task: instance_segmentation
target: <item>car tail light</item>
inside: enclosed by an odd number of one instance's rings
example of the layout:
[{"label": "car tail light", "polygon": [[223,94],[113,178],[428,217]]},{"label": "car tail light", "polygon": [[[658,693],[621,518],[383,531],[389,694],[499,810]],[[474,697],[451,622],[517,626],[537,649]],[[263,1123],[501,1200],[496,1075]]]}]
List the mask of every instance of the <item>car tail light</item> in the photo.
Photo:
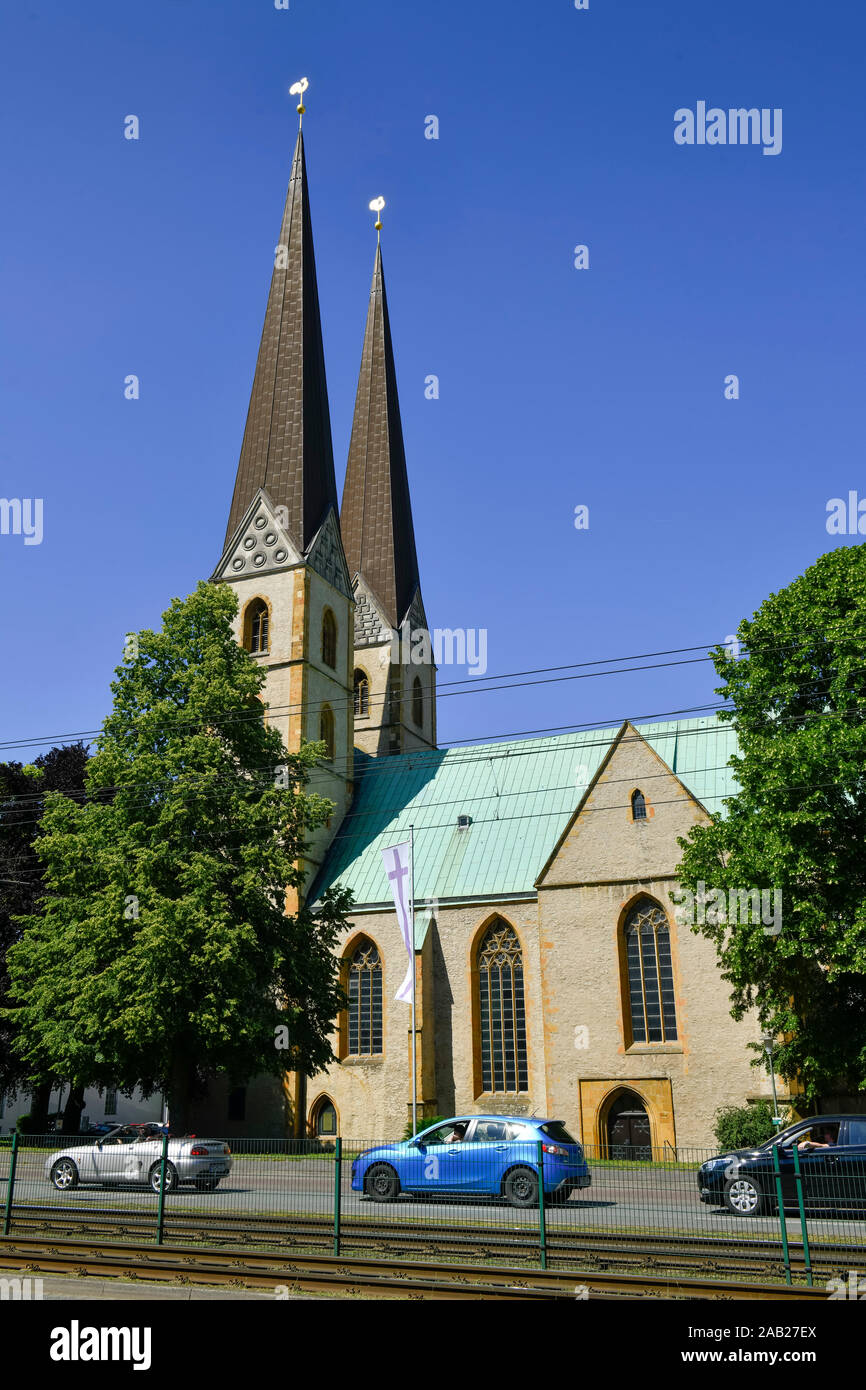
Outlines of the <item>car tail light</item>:
[{"label": "car tail light", "polygon": [[545,1143],[542,1147],[544,1152],[550,1154],[557,1156],[568,1157],[568,1150],[559,1146]]},{"label": "car tail light", "polygon": [[231,1155],[231,1150],[229,1144],[224,1144],[223,1149],[225,1155]]},{"label": "car tail light", "polygon": [[196,1145],[191,1148],[190,1152],[191,1156],[207,1156],[208,1150],[200,1145]]}]

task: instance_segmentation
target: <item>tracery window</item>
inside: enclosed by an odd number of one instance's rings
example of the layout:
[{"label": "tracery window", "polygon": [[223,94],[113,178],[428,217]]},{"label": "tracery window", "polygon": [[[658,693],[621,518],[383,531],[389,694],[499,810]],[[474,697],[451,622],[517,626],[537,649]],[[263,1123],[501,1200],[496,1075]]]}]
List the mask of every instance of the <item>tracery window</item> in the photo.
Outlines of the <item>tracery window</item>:
[{"label": "tracery window", "polygon": [[351,958],[348,974],[347,1047],[347,1055],[377,1055],[383,1052],[382,971],[381,962],[377,948],[369,941],[359,946]]},{"label": "tracery window", "polygon": [[636,904],[627,917],[624,928],[628,977],[632,1041],[636,1043],[677,1041],[677,1025],[669,925],[664,911],[651,899],[643,898]]},{"label": "tracery window", "polygon": [[514,929],[504,921],[496,920],[484,935],[478,950],[480,1048],[482,1089],[486,1092],[519,1092],[528,1090],[528,1071],[522,950]]},{"label": "tracery window", "polygon": [[640,790],[635,790],[632,794],[631,798],[632,816],[634,821],[643,820],[647,819],[646,799]]}]

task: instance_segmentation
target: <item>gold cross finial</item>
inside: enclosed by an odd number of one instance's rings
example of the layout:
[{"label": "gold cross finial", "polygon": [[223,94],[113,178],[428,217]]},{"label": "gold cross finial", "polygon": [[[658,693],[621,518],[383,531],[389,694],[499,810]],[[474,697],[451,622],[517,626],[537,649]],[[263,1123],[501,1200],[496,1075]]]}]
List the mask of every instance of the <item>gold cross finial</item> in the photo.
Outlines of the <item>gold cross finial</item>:
[{"label": "gold cross finial", "polygon": [[302,121],[306,108],[303,101],[304,95],[309,86],[309,80],[305,76],[290,87],[290,95],[297,95],[299,99],[297,109],[299,116],[299,129],[302,125]]},{"label": "gold cross finial", "polygon": [[370,202],[369,208],[377,214],[377,219],[375,223],[375,227],[377,231],[377,240],[380,240],[380,234],[383,225],[381,219],[381,213],[386,204],[384,197],[380,196]]}]

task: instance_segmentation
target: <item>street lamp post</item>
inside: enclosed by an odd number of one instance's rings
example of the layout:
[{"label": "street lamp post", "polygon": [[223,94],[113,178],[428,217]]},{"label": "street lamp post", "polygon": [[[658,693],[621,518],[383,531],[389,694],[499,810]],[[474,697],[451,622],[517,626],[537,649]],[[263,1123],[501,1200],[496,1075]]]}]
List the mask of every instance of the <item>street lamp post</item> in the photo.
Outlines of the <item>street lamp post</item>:
[{"label": "street lamp post", "polygon": [[772,1034],[768,1033],[762,1037],[763,1046],[767,1057],[771,1081],[773,1097],[773,1114],[772,1119],[778,1133],[778,1131],[782,1123],[782,1118],[778,1112],[778,1106],[773,1059],[773,1048],[774,1038]]}]

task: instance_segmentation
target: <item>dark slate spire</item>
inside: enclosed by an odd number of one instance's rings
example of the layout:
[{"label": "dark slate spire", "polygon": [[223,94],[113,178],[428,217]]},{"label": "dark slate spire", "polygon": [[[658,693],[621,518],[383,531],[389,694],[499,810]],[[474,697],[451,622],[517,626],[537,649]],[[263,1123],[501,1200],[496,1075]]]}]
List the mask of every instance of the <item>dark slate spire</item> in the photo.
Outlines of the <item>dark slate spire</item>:
[{"label": "dark slate spire", "polygon": [[288,508],[288,530],[301,551],[305,553],[330,507],[338,508],[303,139],[299,131],[279,240],[280,254],[275,261],[226,537],[228,543],[259,487],[264,487],[275,505]]},{"label": "dark slate spire", "polygon": [[393,628],[402,624],[419,584],[419,576],[381,251],[377,246],[341,513],[341,532],[351,575],[360,574],[382,604]]}]

